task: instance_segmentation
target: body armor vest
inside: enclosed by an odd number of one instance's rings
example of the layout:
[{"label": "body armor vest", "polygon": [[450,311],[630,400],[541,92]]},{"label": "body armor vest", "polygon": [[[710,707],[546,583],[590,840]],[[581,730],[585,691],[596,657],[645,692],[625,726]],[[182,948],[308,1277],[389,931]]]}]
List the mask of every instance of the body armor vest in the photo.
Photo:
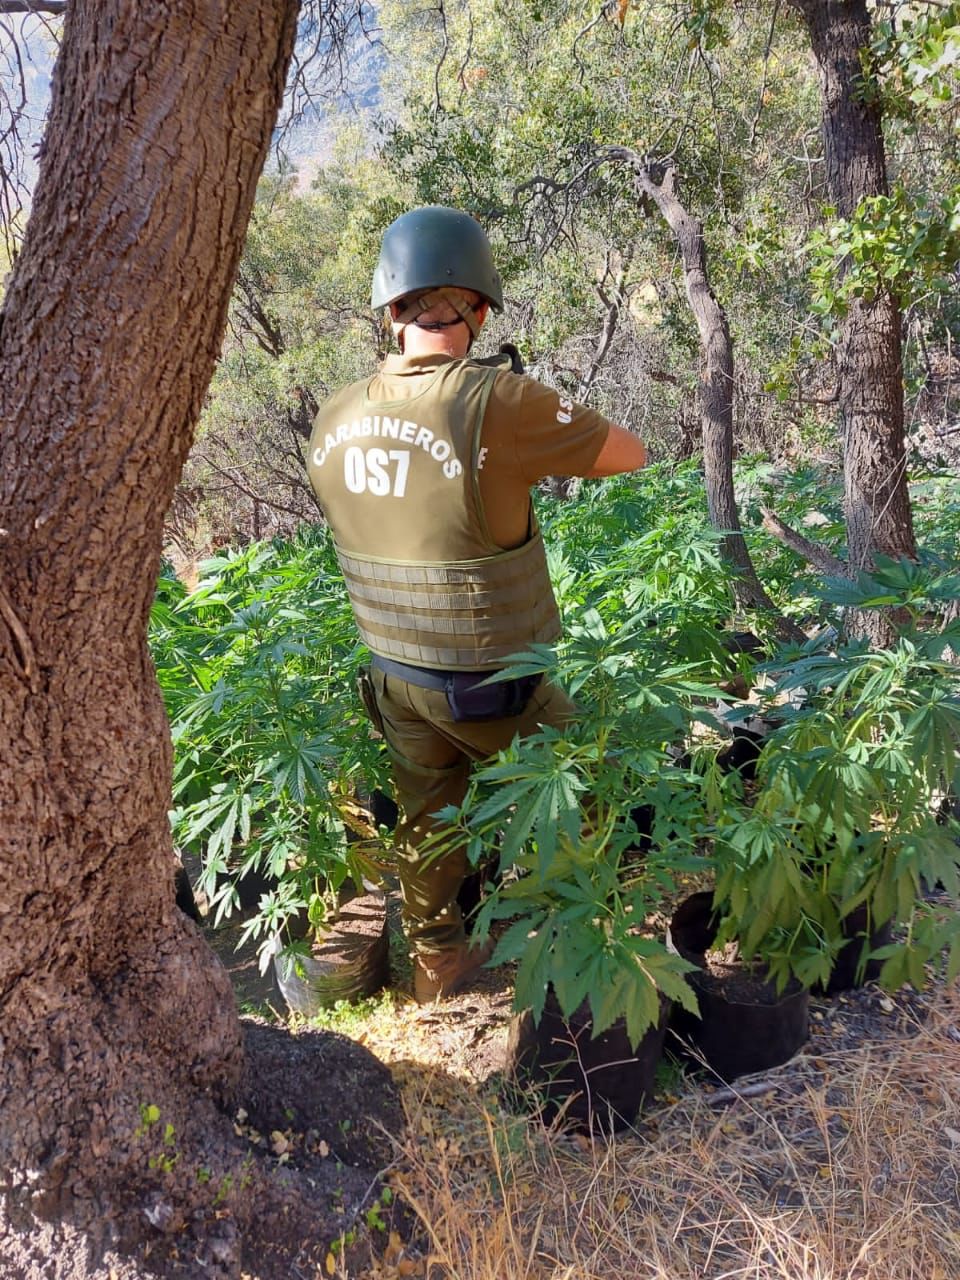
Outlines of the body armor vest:
[{"label": "body armor vest", "polygon": [[369,400],[367,384],[353,384],[325,404],[318,415],[310,444],[307,470],[331,528],[361,637],[374,653],[408,664],[448,670],[476,670],[503,665],[506,658],[534,642],[552,642],[562,632],[541,536],[531,511],[529,540],[510,551],[496,545],[489,534],[479,493],[478,473],[480,433],[489,393],[498,369],[456,359],[416,379],[417,394],[392,402]]}]

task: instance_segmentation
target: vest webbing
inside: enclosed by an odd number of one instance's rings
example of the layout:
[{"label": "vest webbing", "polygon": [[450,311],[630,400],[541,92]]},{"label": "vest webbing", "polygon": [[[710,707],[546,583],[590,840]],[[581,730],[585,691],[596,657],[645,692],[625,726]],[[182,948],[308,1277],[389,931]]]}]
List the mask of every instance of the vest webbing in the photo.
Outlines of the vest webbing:
[{"label": "vest webbing", "polygon": [[542,539],[538,532],[521,547],[479,560],[444,564],[417,563],[377,559],[337,550],[361,637],[373,652],[407,663],[453,670],[475,670],[498,665],[533,642],[550,643],[561,635],[561,625],[549,577]]},{"label": "vest webbing", "polygon": [[417,379],[408,398],[392,401],[369,396],[367,383],[353,384],[324,405],[318,415],[308,459],[310,477],[328,518],[361,637],[375,654],[409,664],[445,670],[477,670],[504,665],[504,660],[535,642],[551,643],[562,633],[542,541],[531,511],[528,541],[507,551],[495,544],[487,527],[478,481],[481,426],[498,368],[454,360]]}]

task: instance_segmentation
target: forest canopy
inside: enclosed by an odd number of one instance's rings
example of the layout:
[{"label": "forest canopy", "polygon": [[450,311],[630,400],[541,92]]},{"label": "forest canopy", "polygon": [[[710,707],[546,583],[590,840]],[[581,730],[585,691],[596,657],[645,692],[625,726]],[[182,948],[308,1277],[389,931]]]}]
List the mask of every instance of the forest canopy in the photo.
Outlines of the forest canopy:
[{"label": "forest canopy", "polygon": [[957,169],[957,7],[882,4],[873,15],[869,58],[883,121],[889,188],[840,213],[828,187],[809,42],[790,6],[609,4],[596,15],[574,4],[442,6],[434,10],[385,3],[377,9],[377,105],[342,121],[332,148],[310,178],[285,164],[263,180],[231,313],[230,332],[176,511],[180,532],[230,541],[236,533],[291,532],[299,518],[317,518],[298,458],[316,403],[333,388],[373,367],[387,340],[368,308],[368,287],[381,231],[400,211],[418,203],[447,203],[470,210],[488,227],[505,280],[507,309],[490,338],[514,341],[531,371],[642,434],[660,458],[689,456],[699,448],[698,341],[673,236],[648,196],[638,194],[625,152],[672,166],[683,205],[702,222],[712,290],[727,313],[736,360],[732,401],[738,454],[789,466],[797,460],[839,464],[837,335],[851,302],[892,289],[903,314],[903,368],[911,458],[927,463],[955,457],[957,265],[960,254],[960,180]]}]

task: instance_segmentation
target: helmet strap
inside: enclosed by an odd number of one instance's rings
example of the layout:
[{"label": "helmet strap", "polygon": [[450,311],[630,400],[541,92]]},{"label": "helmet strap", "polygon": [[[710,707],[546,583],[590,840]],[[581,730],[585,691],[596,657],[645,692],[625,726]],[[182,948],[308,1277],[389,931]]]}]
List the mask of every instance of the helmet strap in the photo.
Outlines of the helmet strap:
[{"label": "helmet strap", "polygon": [[[477,307],[483,304],[471,304],[452,288],[441,287],[420,294],[411,300],[396,317],[398,342],[403,353],[402,330],[406,324],[412,323],[429,332],[441,331],[464,322],[470,331],[470,347],[480,331],[480,324],[477,318]],[[421,322],[418,317],[441,303],[446,301],[458,314],[457,320]]]}]

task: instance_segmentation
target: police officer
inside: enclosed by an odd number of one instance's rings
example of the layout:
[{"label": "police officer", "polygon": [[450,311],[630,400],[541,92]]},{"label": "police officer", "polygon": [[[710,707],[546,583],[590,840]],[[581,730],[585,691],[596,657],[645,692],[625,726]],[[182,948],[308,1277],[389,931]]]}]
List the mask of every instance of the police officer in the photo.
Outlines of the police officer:
[{"label": "police officer", "polygon": [[423,841],[438,825],[432,815],[465,795],[470,763],[485,758],[543,724],[562,725],[574,709],[557,687],[531,679],[477,686],[529,643],[556,641],[561,626],[530,496],[530,487],[549,475],[606,476],[643,467],[647,456],[640,438],[510,367],[512,361],[473,361],[468,355],[490,309],[503,310],[502,288],[486,235],[472,216],[433,205],[403,214],[385,232],[371,292],[373,308],[387,307],[401,355],[388,357],[377,375],[346,387],[324,404],[317,415],[308,455],[309,476],[330,525],[359,630],[372,655],[367,705],[386,740],[402,817],[397,836],[404,925],[414,955],[414,996],[422,1003],[451,993],[473,976],[490,949],[469,947],[456,897],[468,869],[462,849],[432,860],[419,854]]}]

